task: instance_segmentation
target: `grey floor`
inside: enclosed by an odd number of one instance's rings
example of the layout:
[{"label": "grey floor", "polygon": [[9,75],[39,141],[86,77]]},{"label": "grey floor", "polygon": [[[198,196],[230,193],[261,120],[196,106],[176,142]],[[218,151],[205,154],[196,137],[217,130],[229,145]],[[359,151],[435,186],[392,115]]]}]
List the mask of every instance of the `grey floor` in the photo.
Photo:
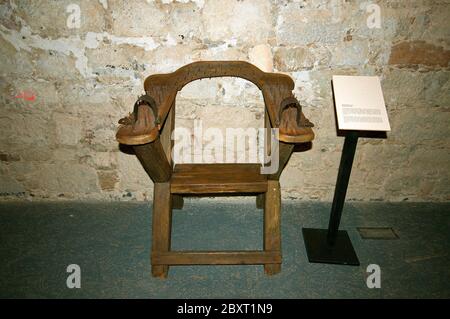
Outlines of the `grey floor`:
[{"label": "grey floor", "polygon": [[[7,202],[0,204],[0,297],[7,298],[282,298],[450,298],[450,204],[405,203],[391,204],[377,202],[369,203],[346,203],[342,225],[349,233],[361,263],[359,267],[308,263],[301,231],[302,226],[325,228],[331,203],[283,202],[282,219],[283,268],[281,273],[272,277],[265,276],[262,266],[172,266],[167,280],[155,279],[150,276],[151,205],[144,203],[55,203]],[[200,202],[187,200],[183,211],[174,211],[172,249],[262,249],[262,212],[249,203]],[[369,240],[361,238],[356,227],[393,227],[401,239],[395,240]],[[81,289],[68,289],[66,285],[68,264],[78,264],[81,268]],[[381,289],[368,289],[366,283],[368,264],[378,264],[381,268]]]}]

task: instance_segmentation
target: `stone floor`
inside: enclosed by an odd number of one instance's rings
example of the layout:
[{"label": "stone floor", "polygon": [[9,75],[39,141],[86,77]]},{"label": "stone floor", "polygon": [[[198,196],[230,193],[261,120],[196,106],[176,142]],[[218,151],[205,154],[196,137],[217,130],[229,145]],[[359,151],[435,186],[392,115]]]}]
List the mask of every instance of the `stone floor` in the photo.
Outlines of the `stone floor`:
[{"label": "stone floor", "polygon": [[[359,267],[308,263],[301,231],[302,227],[326,227],[331,203],[284,202],[282,226],[283,268],[281,273],[272,277],[264,275],[263,266],[178,266],[170,268],[168,280],[154,279],[150,275],[151,206],[147,203],[86,203],[66,202],[62,203],[4,202],[0,206],[0,298],[243,298],[450,298],[450,204],[404,203],[390,204],[378,202],[368,203],[346,203],[341,226],[348,231],[361,263]],[[187,200],[183,210],[174,212],[172,249],[260,249],[262,245],[262,212],[250,203],[228,203]],[[393,227],[400,238],[395,240],[363,240],[355,227],[371,227]],[[81,268],[81,289],[68,289],[66,285],[68,264],[78,264]],[[368,289],[366,283],[368,264],[378,264],[381,268],[381,289]]]}]

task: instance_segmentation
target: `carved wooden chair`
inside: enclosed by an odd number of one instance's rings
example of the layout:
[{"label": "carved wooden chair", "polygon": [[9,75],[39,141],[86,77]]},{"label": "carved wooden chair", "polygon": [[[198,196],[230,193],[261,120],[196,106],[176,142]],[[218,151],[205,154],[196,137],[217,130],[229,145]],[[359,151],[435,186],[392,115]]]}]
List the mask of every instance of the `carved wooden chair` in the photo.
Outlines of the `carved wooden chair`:
[{"label": "carved wooden chair", "polygon": [[[153,277],[167,277],[169,265],[240,264],[263,264],[266,274],[275,274],[281,271],[281,245],[280,212],[281,202],[279,178],[294,149],[295,144],[313,141],[312,124],[304,117],[299,104],[293,95],[294,83],[288,75],[263,72],[250,63],[238,61],[216,61],[212,62],[195,62],[187,65],[170,74],[158,74],[147,77],[144,84],[146,94],[138,98],[132,113],[119,121],[120,125],[116,137],[120,143],[132,146],[143,167],[154,183],[151,263]],[[262,92],[265,105],[265,127],[279,128],[279,169],[274,173],[267,176],[260,173],[261,164],[174,164],[171,156],[173,144],[171,134],[174,128],[176,95],[187,83],[200,79],[214,77],[238,77],[253,82]],[[212,196],[233,194],[256,195],[258,208],[264,208],[264,249],[260,251],[172,251],[170,245],[172,208],[181,209],[183,205],[183,196],[202,194]]]}]

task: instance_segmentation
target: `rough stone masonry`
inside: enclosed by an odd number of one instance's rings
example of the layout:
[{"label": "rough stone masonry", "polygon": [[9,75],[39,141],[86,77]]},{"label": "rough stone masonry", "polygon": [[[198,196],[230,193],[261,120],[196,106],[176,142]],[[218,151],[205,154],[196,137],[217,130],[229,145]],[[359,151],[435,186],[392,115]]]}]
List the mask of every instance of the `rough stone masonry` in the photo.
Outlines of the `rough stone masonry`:
[{"label": "rough stone masonry", "polygon": [[[450,197],[450,68],[450,0],[392,0],[374,1],[338,0],[145,0],[71,0],[51,1],[1,0],[0,5],[0,90],[0,200],[23,198],[55,199],[143,200],[152,198],[152,184],[134,155],[122,151],[115,140],[116,122],[130,111],[137,95],[142,93],[143,79],[151,74],[173,71],[190,62],[201,60],[247,60],[266,71],[287,73],[296,81],[295,93],[304,108],[304,112],[315,124],[316,139],[311,150],[294,154],[281,178],[284,198],[328,201],[332,198],[343,141],[336,133],[330,81],[333,74],[378,75],[381,79],[392,128],[387,139],[360,139],[347,197],[351,200],[418,201],[448,201]],[[253,84],[243,80],[221,78],[192,82],[178,94],[176,113],[177,127],[192,127],[195,120],[201,119],[206,127],[261,127],[263,119],[263,97]]]}]

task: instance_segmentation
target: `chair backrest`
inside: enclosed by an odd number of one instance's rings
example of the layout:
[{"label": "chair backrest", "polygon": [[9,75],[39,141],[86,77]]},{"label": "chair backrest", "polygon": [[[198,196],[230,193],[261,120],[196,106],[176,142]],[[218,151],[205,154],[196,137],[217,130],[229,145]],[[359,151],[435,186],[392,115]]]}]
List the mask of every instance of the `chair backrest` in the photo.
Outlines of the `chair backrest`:
[{"label": "chair backrest", "polygon": [[278,127],[280,119],[280,109],[284,100],[294,98],[292,92],[294,88],[294,82],[288,75],[264,72],[255,66],[247,62],[241,61],[202,61],[189,64],[180,68],[174,72],[166,74],[158,74],[147,77],[144,83],[146,94],[151,96],[155,100],[158,105],[158,117],[164,122],[171,108],[174,104],[177,92],[181,90],[185,85],[193,81],[205,78],[222,77],[237,77],[245,79],[253,83],[262,91],[264,99],[265,106],[269,116],[272,127]]},{"label": "chair backrest", "polygon": [[[280,152],[285,155],[280,157],[280,169],[276,174],[272,174],[272,179],[278,179],[284,166],[293,150],[293,143],[303,143],[312,141],[314,137],[311,125],[301,113],[301,108],[293,94],[294,82],[288,75],[263,72],[252,64],[241,61],[207,61],[203,62],[195,62],[182,67],[172,73],[151,75],[145,79],[144,86],[146,93],[137,100],[134,110],[134,116],[129,116],[119,121],[121,125],[116,135],[117,140],[121,143],[132,146],[145,169],[154,182],[165,182],[169,180],[172,174],[173,160],[170,155],[173,145],[172,132],[174,127],[175,115],[174,108],[177,92],[190,82],[204,78],[221,77],[237,77],[245,79],[253,83],[262,91],[265,107],[265,127],[280,128],[278,139],[282,148]],[[297,109],[297,116],[296,120],[298,125],[286,125],[286,118],[284,115],[282,125],[279,124],[285,109],[294,105]],[[153,111],[153,115],[148,113],[149,109],[139,108],[142,101]],[[150,119],[154,117],[154,124]],[[283,129],[287,130],[284,134]]]}]

